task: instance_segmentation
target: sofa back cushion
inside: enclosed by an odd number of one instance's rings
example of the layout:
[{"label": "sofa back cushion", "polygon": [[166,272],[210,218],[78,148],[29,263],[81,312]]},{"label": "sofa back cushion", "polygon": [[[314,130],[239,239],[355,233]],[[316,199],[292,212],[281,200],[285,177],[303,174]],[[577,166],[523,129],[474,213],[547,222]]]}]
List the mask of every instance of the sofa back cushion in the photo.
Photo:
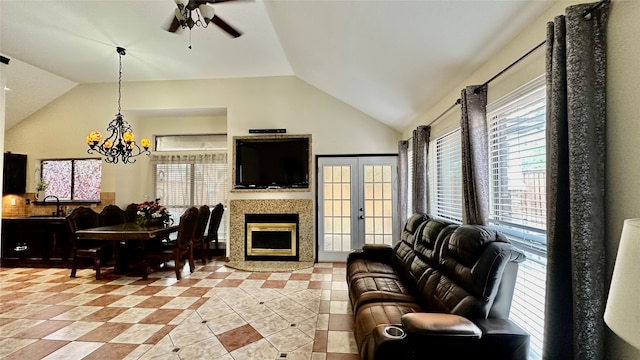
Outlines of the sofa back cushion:
[{"label": "sofa back cushion", "polygon": [[433,219],[429,219],[424,222],[421,228],[414,244],[414,249],[418,254],[420,258],[431,266],[438,266],[440,253],[442,243],[437,241],[439,236],[444,228],[448,226],[452,226],[456,227],[458,226],[439,220]]},{"label": "sofa back cushion", "polygon": [[439,265],[439,256],[440,252],[439,245],[437,238],[442,230],[449,226],[457,226],[438,220],[426,218],[421,222],[415,221],[409,226],[405,226],[405,237],[395,247],[393,251],[392,264],[394,266],[406,285],[416,292],[420,289],[418,282],[426,273],[429,274]]},{"label": "sofa back cushion", "polygon": [[422,214],[413,214],[406,222],[400,237],[400,241],[393,247],[391,261],[393,266],[397,269],[398,272],[406,274],[409,267],[416,255],[413,249],[416,239],[420,235],[422,228],[427,220],[427,216]]},{"label": "sofa back cushion", "polygon": [[487,318],[498,290],[505,266],[521,254],[513,249],[502,234],[482,226],[468,225],[462,225],[458,227],[449,227],[443,230],[438,238],[436,246],[440,248],[438,264],[431,272],[425,272],[423,277],[419,281],[420,300],[428,311],[451,313],[471,318]]},{"label": "sofa back cushion", "polygon": [[412,247],[417,237],[419,234],[419,229],[422,224],[427,220],[427,216],[422,214],[413,214],[406,222],[403,230],[399,240],[409,243]]}]

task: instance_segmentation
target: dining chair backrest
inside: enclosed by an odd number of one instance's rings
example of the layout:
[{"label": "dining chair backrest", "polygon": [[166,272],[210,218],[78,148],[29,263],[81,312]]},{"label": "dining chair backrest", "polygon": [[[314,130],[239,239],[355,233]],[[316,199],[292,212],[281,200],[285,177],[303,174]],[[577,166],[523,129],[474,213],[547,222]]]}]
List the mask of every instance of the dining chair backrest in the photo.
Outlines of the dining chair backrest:
[{"label": "dining chair backrest", "polygon": [[137,211],[138,204],[134,203],[130,203],[126,208],[125,211],[127,219],[127,222],[133,222],[136,220],[137,216]]},{"label": "dining chair backrest", "polygon": [[217,203],[219,204],[215,205],[211,213],[207,235],[209,239],[217,239],[217,235],[224,211],[224,207],[222,203]]},{"label": "dining chair backrest", "polygon": [[121,224],[127,222],[127,217],[126,212],[116,205],[106,205],[100,213],[100,225],[103,226]]},{"label": "dining chair backrest", "polygon": [[67,216],[67,221],[73,237],[75,238],[75,233],[77,230],[81,230],[99,226],[100,223],[99,214],[90,208],[86,207],[78,207],[72,211],[70,215]]},{"label": "dining chair backrest", "polygon": [[194,235],[194,241],[202,241],[207,224],[209,220],[210,214],[211,212],[209,206],[203,204],[198,210],[198,219]]},{"label": "dining chair backrest", "polygon": [[197,224],[198,218],[198,209],[195,207],[189,207],[181,216],[179,225],[177,238],[176,242],[178,246],[183,248],[189,246],[194,235]]}]

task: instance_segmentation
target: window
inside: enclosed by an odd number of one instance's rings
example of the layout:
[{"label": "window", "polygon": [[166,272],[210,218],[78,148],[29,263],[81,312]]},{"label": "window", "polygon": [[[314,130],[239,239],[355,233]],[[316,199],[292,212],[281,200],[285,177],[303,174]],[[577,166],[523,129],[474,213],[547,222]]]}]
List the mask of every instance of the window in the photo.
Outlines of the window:
[{"label": "window", "polygon": [[531,334],[530,359],[540,359],[542,354],[546,272],[546,149],[545,145],[546,109],[546,94],[544,77],[540,77],[487,107],[487,114],[489,131],[490,185],[490,225],[504,233],[515,245],[525,252],[527,259],[520,267],[511,312],[511,319]]},{"label": "window", "polygon": [[[155,197],[160,199],[160,203],[168,209],[173,219],[176,223],[187,208],[194,206],[198,207],[205,204],[212,208],[218,203],[227,204],[227,154],[201,154],[199,155],[152,155],[154,170]],[[224,242],[227,237],[226,224],[225,219],[229,214],[225,210],[219,230],[219,239]]]},{"label": "window", "polygon": [[100,201],[101,185],[101,169],[102,161],[99,159],[67,159],[63,160],[43,160],[41,163],[41,177],[48,185],[44,195],[48,196],[50,195],[57,196],[60,200],[77,201]]},{"label": "window", "polygon": [[430,142],[429,147],[428,172],[429,184],[429,211],[431,216],[459,223],[462,222],[462,185],[461,148],[461,130],[458,129]]},{"label": "window", "polygon": [[204,151],[227,151],[227,134],[198,134],[196,135],[159,135],[155,136],[155,151]]}]

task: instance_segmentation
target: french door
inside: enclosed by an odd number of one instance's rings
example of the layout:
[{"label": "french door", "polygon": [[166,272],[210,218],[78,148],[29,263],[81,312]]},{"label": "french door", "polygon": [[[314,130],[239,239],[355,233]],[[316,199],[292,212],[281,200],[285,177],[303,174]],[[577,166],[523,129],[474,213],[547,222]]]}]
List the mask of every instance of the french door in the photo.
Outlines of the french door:
[{"label": "french door", "polygon": [[362,247],[365,243],[382,244],[392,244],[398,232],[396,219],[397,215],[397,156],[362,156],[358,157],[319,157],[317,162],[318,186],[317,216],[318,222],[318,262],[345,261],[349,252]]}]

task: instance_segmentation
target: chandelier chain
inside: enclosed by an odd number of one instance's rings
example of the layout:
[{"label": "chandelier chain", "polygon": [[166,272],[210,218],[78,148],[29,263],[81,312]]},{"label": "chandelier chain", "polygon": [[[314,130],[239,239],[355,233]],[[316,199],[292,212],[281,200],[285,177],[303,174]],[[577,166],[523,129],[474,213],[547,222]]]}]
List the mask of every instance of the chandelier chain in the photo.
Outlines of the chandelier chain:
[{"label": "chandelier chain", "polygon": [[118,51],[119,57],[119,69],[118,88],[118,114],[122,113],[121,112],[121,93],[122,73],[122,54],[119,52]]}]

